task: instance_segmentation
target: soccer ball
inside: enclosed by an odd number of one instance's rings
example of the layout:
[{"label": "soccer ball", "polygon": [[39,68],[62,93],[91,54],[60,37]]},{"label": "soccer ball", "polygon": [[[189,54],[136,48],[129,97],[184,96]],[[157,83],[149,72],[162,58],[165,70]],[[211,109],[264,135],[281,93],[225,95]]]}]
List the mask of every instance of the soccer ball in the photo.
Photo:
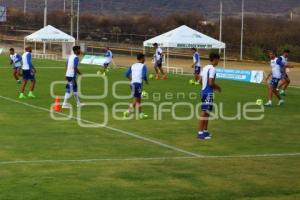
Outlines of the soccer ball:
[{"label": "soccer ball", "polygon": [[154,75],[153,77],[153,74],[150,74],[149,77],[149,79],[153,79]]},{"label": "soccer ball", "polygon": [[145,98],[149,95],[148,94],[146,91],[142,91],[142,97]]},{"label": "soccer ball", "polygon": [[257,99],[256,104],[257,105],[261,106],[263,104],[263,100],[261,99]]}]

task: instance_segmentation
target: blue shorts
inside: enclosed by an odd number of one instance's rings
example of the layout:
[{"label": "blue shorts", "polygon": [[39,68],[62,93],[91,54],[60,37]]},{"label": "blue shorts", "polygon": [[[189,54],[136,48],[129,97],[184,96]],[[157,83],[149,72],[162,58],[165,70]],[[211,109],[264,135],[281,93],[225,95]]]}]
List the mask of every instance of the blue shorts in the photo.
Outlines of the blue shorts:
[{"label": "blue shorts", "polygon": [[155,67],[161,68],[162,66],[162,59],[161,59],[157,61],[156,60]]},{"label": "blue shorts", "polygon": [[213,109],[214,94],[212,93],[204,93],[201,95],[202,107],[201,105],[201,110],[205,112],[211,112]]},{"label": "blue shorts", "polygon": [[135,98],[141,98],[142,94],[142,84],[140,83],[132,83],[130,87],[132,92],[132,96]]},{"label": "blue shorts", "polygon": [[22,72],[23,76],[23,80],[35,80],[35,76],[32,70],[23,70]]},{"label": "blue shorts", "polygon": [[66,77],[66,78],[68,82],[66,85],[66,91],[67,93],[71,93],[71,89],[73,92],[77,92],[78,90],[77,82],[76,81],[76,77]]},{"label": "blue shorts", "polygon": [[278,86],[280,79],[276,78],[272,78],[272,79],[269,84],[271,86],[272,86],[273,89],[276,89]]},{"label": "blue shorts", "polygon": [[196,75],[200,75],[201,69],[201,67],[199,66],[195,66],[194,71],[195,76]]}]

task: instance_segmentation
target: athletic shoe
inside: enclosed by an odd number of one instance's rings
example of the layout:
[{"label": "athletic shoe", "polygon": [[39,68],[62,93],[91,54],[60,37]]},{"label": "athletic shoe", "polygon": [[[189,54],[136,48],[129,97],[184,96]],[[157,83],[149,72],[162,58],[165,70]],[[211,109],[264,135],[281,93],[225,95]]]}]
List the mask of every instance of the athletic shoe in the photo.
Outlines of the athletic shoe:
[{"label": "athletic shoe", "polygon": [[283,90],[281,90],[280,93],[281,96],[286,96],[285,91]]},{"label": "athletic shoe", "polygon": [[31,90],[28,95],[29,98],[36,98],[36,97]]},{"label": "athletic shoe", "polygon": [[21,84],[23,82],[21,80],[17,80],[17,84]]},{"label": "athletic shoe", "polygon": [[277,105],[280,106],[284,104],[284,100],[282,98],[278,103]]},{"label": "athletic shoe", "polygon": [[272,103],[271,102],[269,102],[263,105],[266,107],[272,107]]},{"label": "athletic shoe", "polygon": [[20,99],[26,99],[27,97],[23,94],[25,93],[20,93],[19,98]]},{"label": "athletic shoe", "polygon": [[140,119],[144,119],[148,118],[148,115],[144,114],[145,113],[140,113],[139,116]]},{"label": "athletic shoe", "polygon": [[198,134],[198,138],[203,140],[207,140],[211,139],[211,137],[209,133],[210,132],[203,132],[202,134]]}]

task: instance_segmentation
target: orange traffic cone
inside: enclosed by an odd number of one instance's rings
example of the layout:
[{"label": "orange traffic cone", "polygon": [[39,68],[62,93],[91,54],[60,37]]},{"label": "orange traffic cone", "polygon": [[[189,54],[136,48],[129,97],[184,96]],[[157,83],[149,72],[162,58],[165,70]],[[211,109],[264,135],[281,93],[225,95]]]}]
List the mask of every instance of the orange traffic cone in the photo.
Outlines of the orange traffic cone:
[{"label": "orange traffic cone", "polygon": [[60,100],[58,96],[57,98],[56,96],[54,106],[54,111],[56,112],[60,112],[61,110]]}]

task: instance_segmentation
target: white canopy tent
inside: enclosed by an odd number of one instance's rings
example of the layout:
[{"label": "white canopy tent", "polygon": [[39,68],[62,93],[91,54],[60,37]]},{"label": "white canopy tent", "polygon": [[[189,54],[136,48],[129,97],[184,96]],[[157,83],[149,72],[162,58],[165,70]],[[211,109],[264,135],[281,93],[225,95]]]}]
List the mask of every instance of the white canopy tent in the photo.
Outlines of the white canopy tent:
[{"label": "white canopy tent", "polygon": [[185,25],[184,25],[175,29],[163,34],[148,40],[144,41],[143,46],[146,47],[153,47],[153,44],[156,43],[161,47],[163,48],[167,48],[167,67],[169,67],[169,48],[186,48],[209,49],[224,49],[224,68],[226,64],[225,58],[226,58],[225,52],[226,46],[226,44],[208,36],[201,33]]},{"label": "white canopy tent", "polygon": [[24,38],[24,49],[26,46],[26,42],[34,42],[35,44],[35,52],[36,50],[36,43],[61,43],[62,45],[62,57],[65,58],[69,55],[71,55],[71,50],[73,45],[75,45],[75,38],[61,31],[50,25],[49,25],[29,35]]}]

